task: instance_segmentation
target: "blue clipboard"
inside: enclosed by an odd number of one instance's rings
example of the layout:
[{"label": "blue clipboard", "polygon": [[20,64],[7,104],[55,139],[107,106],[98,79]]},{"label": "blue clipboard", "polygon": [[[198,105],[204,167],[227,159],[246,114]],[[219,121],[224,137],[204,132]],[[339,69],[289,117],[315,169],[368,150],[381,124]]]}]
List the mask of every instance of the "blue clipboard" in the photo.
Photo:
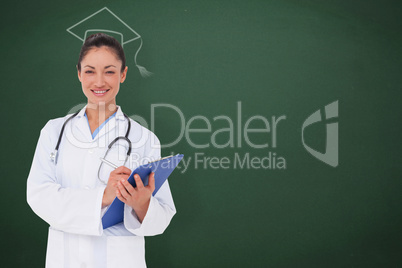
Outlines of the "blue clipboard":
[{"label": "blue clipboard", "polygon": [[[132,173],[128,179],[132,186],[136,188],[134,177],[135,173],[139,175],[144,184],[144,186],[148,185],[148,178],[150,173],[153,172],[155,173],[155,189],[152,195],[154,196],[158,191],[179,163],[183,157],[182,153],[177,155],[165,157],[159,160],[137,167]],[[116,224],[123,222],[124,216],[124,203],[117,198],[116,197],[107,211],[102,218],[103,229],[105,229]]]}]

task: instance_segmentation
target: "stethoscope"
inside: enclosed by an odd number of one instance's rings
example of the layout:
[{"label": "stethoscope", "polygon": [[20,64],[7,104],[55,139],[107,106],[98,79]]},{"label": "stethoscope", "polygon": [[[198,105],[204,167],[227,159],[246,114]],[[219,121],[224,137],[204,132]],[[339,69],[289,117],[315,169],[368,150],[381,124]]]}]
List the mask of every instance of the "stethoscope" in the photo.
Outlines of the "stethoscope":
[{"label": "stethoscope", "polygon": [[[124,166],[126,162],[127,161],[132,149],[130,139],[128,138],[130,131],[131,127],[131,123],[127,115],[123,113],[124,117],[127,119],[128,123],[128,127],[125,136],[119,136],[114,139],[108,146],[108,148],[104,155],[103,159],[105,159],[111,148],[115,143],[121,139],[126,141],[128,144],[128,148],[125,160],[123,164]],[[79,113],[79,111],[78,111],[70,117],[63,123],[58,139],[55,149],[50,155],[50,158],[52,162],[56,165],[57,163],[57,159],[59,147],[61,142],[65,127],[67,123]],[[102,160],[98,170],[98,178],[102,183],[107,184],[107,181],[103,181],[100,177],[100,171],[103,164]]]}]

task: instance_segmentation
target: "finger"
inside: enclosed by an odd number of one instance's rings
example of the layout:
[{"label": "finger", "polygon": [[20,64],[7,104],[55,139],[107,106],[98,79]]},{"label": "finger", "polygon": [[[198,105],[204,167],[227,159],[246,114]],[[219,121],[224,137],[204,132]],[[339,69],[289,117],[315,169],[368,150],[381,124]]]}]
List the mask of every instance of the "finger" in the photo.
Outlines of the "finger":
[{"label": "finger", "polygon": [[117,168],[113,171],[112,172],[116,174],[125,174],[129,175],[131,174],[131,170],[128,168],[124,166],[121,166]]},{"label": "finger", "polygon": [[123,166],[119,166],[121,167],[118,167],[112,171],[112,173],[119,174],[123,171],[125,167]]},{"label": "finger", "polygon": [[122,201],[122,200],[126,200],[125,199],[122,195],[119,189],[116,189],[115,193],[117,198]]},{"label": "finger", "polygon": [[131,196],[129,192],[128,193],[126,189],[123,185],[121,181],[120,180],[117,186],[119,191],[121,195],[124,199],[128,199]]},{"label": "finger", "polygon": [[152,193],[155,189],[155,174],[156,173],[152,172],[149,177],[149,182],[147,187],[152,190]]},{"label": "finger", "polygon": [[124,203],[128,202],[127,201],[127,199],[123,197],[120,191],[118,190],[116,190],[116,197],[121,201]]},{"label": "finger", "polygon": [[137,189],[140,190],[143,188],[144,188],[143,182],[142,181],[139,175],[137,174],[135,174],[134,177],[136,184]]},{"label": "finger", "polygon": [[127,180],[129,176],[130,175],[120,174],[114,174],[110,176],[109,180],[112,180],[112,182],[114,185],[118,183],[121,180]]},{"label": "finger", "polygon": [[121,183],[129,194],[132,195],[134,194],[135,190],[133,186],[126,180],[121,180]]}]

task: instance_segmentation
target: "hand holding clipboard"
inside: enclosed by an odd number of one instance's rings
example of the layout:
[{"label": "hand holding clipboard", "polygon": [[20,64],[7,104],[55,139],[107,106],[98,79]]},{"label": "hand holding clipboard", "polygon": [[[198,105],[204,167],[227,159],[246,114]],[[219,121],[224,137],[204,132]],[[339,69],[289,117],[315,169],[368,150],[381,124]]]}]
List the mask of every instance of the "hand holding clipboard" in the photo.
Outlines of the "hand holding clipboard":
[{"label": "hand holding clipboard", "polygon": [[[178,155],[166,157],[156,161],[140,166],[133,171],[127,181],[134,187],[136,187],[134,176],[135,174],[139,175],[145,187],[148,185],[148,180],[150,172],[154,172],[155,184],[155,189],[152,195],[154,196],[158,191],[179,163],[184,156],[179,154]],[[102,218],[103,230],[118,223],[123,222],[124,216],[124,203],[117,198],[115,199],[107,211]]]}]

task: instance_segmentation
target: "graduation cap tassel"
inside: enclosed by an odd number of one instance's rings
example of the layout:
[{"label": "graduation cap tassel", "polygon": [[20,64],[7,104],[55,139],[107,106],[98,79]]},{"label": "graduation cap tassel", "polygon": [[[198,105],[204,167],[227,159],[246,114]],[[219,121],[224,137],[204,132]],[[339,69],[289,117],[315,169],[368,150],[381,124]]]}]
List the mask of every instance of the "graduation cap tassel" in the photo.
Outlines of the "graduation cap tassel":
[{"label": "graduation cap tassel", "polygon": [[[88,32],[104,32],[116,34],[121,36],[121,42],[120,42],[122,46],[127,43],[140,39],[140,45],[135,54],[134,59],[135,64],[139,71],[142,77],[148,77],[154,74],[146,69],[146,68],[137,64],[137,56],[142,47],[143,42],[141,36],[109,9],[107,7],[103,7],[103,8],[99,10],[75,24],[67,29],[67,33],[68,32],[80,40],[84,43],[87,37]],[[82,29],[77,31],[77,29],[73,30],[75,27],[83,23],[86,23],[87,20],[98,22],[98,25],[104,25],[102,26],[98,26],[94,29],[89,29],[84,25],[86,29],[85,34],[79,34],[80,30],[82,33]],[[115,21],[115,26],[120,26],[113,30],[108,29],[110,25],[104,23],[104,18],[106,18],[108,17]],[[128,37],[128,41],[123,42],[123,32]],[[93,22],[91,25],[95,25]]]},{"label": "graduation cap tassel", "polygon": [[136,66],[139,70],[140,73],[142,77],[148,77],[152,75],[153,75],[153,73],[148,71],[146,68],[137,64],[137,56],[139,52],[142,47],[143,42],[141,37],[140,40],[141,42],[139,47],[134,57],[134,59]]}]

